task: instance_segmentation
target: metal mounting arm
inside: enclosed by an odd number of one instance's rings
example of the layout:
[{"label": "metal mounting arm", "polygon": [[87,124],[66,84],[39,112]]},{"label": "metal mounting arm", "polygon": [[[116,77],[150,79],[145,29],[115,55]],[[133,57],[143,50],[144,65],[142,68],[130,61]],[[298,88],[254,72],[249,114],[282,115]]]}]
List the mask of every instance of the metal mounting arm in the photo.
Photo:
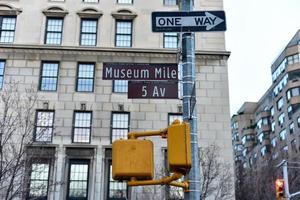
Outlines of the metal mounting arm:
[{"label": "metal mounting arm", "polygon": [[128,186],[133,186],[150,185],[162,185],[166,184],[170,185],[184,188],[184,190],[188,190],[189,185],[188,182],[176,182],[174,181],[180,179],[183,175],[180,173],[174,172],[171,176],[167,177],[163,177],[162,179],[156,180],[149,180],[139,181],[135,179],[137,178],[133,178],[129,181],[128,182]]},{"label": "metal mounting arm", "polygon": [[162,129],[155,131],[151,131],[135,132],[130,132],[128,135],[128,139],[137,139],[139,137],[154,136],[162,136],[162,138],[166,138],[167,136],[167,128],[163,129]]}]

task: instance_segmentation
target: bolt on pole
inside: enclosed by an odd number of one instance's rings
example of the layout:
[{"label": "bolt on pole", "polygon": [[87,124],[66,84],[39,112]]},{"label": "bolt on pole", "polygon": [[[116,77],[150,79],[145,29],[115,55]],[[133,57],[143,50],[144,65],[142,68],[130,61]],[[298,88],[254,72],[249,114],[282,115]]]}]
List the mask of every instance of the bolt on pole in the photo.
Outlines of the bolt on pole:
[{"label": "bolt on pole", "polygon": [[[194,34],[190,32],[182,34],[182,70],[183,92],[183,115],[184,121],[189,122],[190,126],[190,131],[192,158],[192,167],[187,177],[189,184],[189,191],[184,193],[184,200],[200,200],[200,171],[199,152],[197,132],[197,124],[196,109],[191,110],[190,98],[196,98],[196,94],[193,90],[195,82],[195,47]],[[181,0],[180,5],[182,11],[192,11],[193,7],[193,0]]]}]

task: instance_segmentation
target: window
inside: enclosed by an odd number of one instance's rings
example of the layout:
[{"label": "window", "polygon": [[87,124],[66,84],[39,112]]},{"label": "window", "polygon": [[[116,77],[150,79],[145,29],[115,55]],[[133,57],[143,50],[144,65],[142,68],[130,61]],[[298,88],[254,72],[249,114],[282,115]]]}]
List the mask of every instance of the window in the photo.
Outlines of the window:
[{"label": "window", "polygon": [[168,125],[171,125],[173,121],[175,121],[177,119],[182,122],[183,121],[183,117],[181,113],[169,113],[168,116]]},{"label": "window", "polygon": [[237,151],[241,151],[243,149],[243,145],[239,144],[235,144],[237,145],[234,145],[234,149]]},{"label": "window", "polygon": [[128,81],[126,80],[114,80],[113,83],[113,92],[125,93],[128,92]]},{"label": "window", "polygon": [[54,111],[50,111],[46,110],[42,111],[43,110],[38,110],[36,113],[36,123],[34,135],[34,141],[41,142],[51,142],[52,140],[53,131],[54,119]]},{"label": "window", "polygon": [[272,155],[272,159],[277,159],[279,155],[278,152],[276,152]]},{"label": "window", "polygon": [[293,134],[294,132],[294,123],[292,122],[289,126],[289,130],[290,134]]},{"label": "window", "polygon": [[5,64],[5,60],[0,60],[0,89],[2,89],[4,80],[4,74]]},{"label": "window", "polygon": [[273,118],[274,115],[274,111],[275,113],[274,108],[275,107],[271,107],[270,112],[270,113]]},{"label": "window", "polygon": [[15,30],[16,22],[16,17],[14,16],[0,16],[0,42],[3,43],[13,43],[14,41]]},{"label": "window", "polygon": [[97,26],[98,20],[96,19],[82,19],[81,22],[81,28],[80,41],[80,45],[91,46],[96,46],[97,40]]},{"label": "window", "polygon": [[70,200],[86,200],[88,199],[88,195],[89,169],[89,160],[70,160],[69,168],[68,187],[67,199]]},{"label": "window", "polygon": [[178,46],[178,34],[176,33],[164,33],[163,36],[164,46],[162,47],[167,48],[177,48]]},{"label": "window", "polygon": [[281,113],[278,118],[278,122],[280,126],[284,124],[283,123],[285,122],[285,114],[283,113]]},{"label": "window", "polygon": [[274,149],[277,145],[277,139],[278,141],[277,137],[273,138],[271,141],[272,147],[274,147]]},{"label": "window", "polygon": [[294,138],[291,142],[291,149],[296,152],[297,150],[296,144],[296,140]]},{"label": "window", "polygon": [[264,157],[266,155],[267,151],[267,147],[265,146],[263,146],[260,151],[261,152],[261,156]]},{"label": "window", "polygon": [[73,136],[73,142],[78,143],[90,143],[91,135],[92,114],[92,112],[88,111],[87,111],[75,111],[74,113],[74,117]]},{"label": "window", "polygon": [[282,96],[277,102],[277,109],[280,110],[281,110],[281,109],[283,106],[284,104]]},{"label": "window", "polygon": [[29,199],[47,199],[48,187],[49,176],[50,164],[48,163],[32,163],[31,165],[29,185]]},{"label": "window", "polygon": [[282,141],[286,140],[287,136],[286,134],[286,130],[285,129],[283,130],[279,133],[280,140]]},{"label": "window", "polygon": [[94,76],[95,64],[91,63],[79,63],[78,66],[77,76],[77,80],[76,91],[81,92],[93,92],[94,88]]},{"label": "window", "polygon": [[263,132],[259,134],[257,138],[258,138],[259,143],[262,144],[263,140],[264,140],[265,134]]},{"label": "window", "polygon": [[273,96],[275,97],[277,96],[279,92],[281,92],[285,85],[287,84],[288,80],[288,74],[286,74],[274,88],[273,91]]},{"label": "window", "polygon": [[238,129],[238,122],[234,122],[232,126],[233,126],[234,129]]},{"label": "window", "polygon": [[132,21],[130,20],[117,20],[116,23],[116,28],[115,45],[117,47],[131,47],[132,45]]},{"label": "window", "polygon": [[299,62],[299,54],[293,54],[295,55],[288,56],[287,59],[287,64],[289,65],[294,64],[298,62]]},{"label": "window", "polygon": [[291,97],[291,90],[288,90],[286,93],[287,101],[289,101]]},{"label": "window", "polygon": [[287,145],[282,148],[282,151],[285,155],[288,151],[288,146]]},{"label": "window", "polygon": [[56,91],[57,89],[58,71],[59,67],[59,63],[57,62],[42,62],[40,82],[39,89],[42,91]]},{"label": "window", "polygon": [[118,139],[123,138],[127,139],[127,135],[129,131],[129,121],[130,123],[129,117],[129,113],[115,112],[112,113],[111,128],[112,126],[111,135],[111,140],[112,142]]},{"label": "window", "polygon": [[277,68],[272,74],[272,78],[273,82],[275,82],[277,78],[282,72],[284,72],[285,69],[287,65],[287,59],[285,58]]},{"label": "window", "polygon": [[234,134],[232,140],[235,141],[239,141],[239,133],[237,132],[235,133]]},{"label": "window", "polygon": [[108,196],[108,200],[126,200],[127,198],[127,184],[126,182],[122,182],[114,181],[112,177],[112,166],[110,162],[109,167],[109,179]]},{"label": "window", "polygon": [[178,5],[178,1],[176,0],[164,0],[164,5]]},{"label": "window", "polygon": [[291,105],[287,107],[287,109],[289,120],[292,116],[293,112],[292,106]]},{"label": "window", "polygon": [[255,140],[255,136],[253,134],[249,134],[242,137],[242,144],[245,145],[246,143],[246,142],[250,141],[254,141]]},{"label": "window", "polygon": [[299,128],[300,126],[300,115],[297,119],[297,124]]},{"label": "window", "polygon": [[47,18],[47,23],[46,28],[45,39],[44,43],[47,44],[60,45],[62,41],[63,23],[63,18]]},{"label": "window", "polygon": [[274,134],[275,130],[275,124],[276,124],[274,120],[271,125],[271,130]]},{"label": "window", "polygon": [[120,4],[132,4],[133,2],[133,0],[117,0],[117,3]]},{"label": "window", "polygon": [[245,158],[247,154],[248,153],[248,149],[246,148],[245,148],[242,153]]},{"label": "window", "polygon": [[98,0],[83,0],[83,2],[92,3],[96,3],[100,1]]}]

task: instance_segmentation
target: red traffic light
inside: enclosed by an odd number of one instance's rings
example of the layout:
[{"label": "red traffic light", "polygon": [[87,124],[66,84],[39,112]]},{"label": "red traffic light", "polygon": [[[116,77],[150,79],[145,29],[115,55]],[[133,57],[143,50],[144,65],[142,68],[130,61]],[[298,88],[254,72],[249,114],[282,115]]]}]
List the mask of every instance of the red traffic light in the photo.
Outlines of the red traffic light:
[{"label": "red traffic light", "polygon": [[275,182],[276,198],[277,200],[281,200],[284,195],[284,180],[282,179],[277,179]]},{"label": "red traffic light", "polygon": [[284,180],[282,179],[278,179],[275,181],[276,187],[283,187],[284,185]]}]

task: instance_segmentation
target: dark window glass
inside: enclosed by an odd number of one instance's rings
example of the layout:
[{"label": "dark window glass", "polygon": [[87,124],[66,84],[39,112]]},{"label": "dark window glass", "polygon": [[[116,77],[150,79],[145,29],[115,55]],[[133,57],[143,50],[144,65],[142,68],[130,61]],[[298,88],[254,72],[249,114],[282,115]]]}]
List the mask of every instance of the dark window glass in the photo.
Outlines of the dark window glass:
[{"label": "dark window glass", "polygon": [[2,89],[3,85],[4,76],[5,62],[4,60],[0,60],[0,89]]},{"label": "dark window glass", "polygon": [[112,175],[112,166],[110,163],[109,168],[109,184],[108,199],[111,200],[126,200],[127,198],[127,186],[126,182],[120,182],[113,180]]},{"label": "dark window glass", "polygon": [[115,45],[118,47],[131,47],[132,45],[132,21],[118,20],[116,22],[116,38]]},{"label": "dark window glass", "polygon": [[14,16],[0,16],[0,42],[3,43],[13,43],[14,41],[15,30],[16,24],[16,17]]},{"label": "dark window glass", "polygon": [[30,178],[29,183],[30,181],[29,188],[29,199],[47,199],[48,188],[49,174],[50,168],[50,164],[48,163],[32,163],[31,166],[30,174]]},{"label": "dark window glass", "polygon": [[111,129],[112,137],[112,142],[118,139],[122,138],[126,139],[129,131],[129,113],[119,113],[115,112],[117,113],[112,113],[112,119],[111,123],[112,131]]},{"label": "dark window glass", "polygon": [[91,131],[92,113],[90,112],[76,111],[74,114],[74,118],[73,137],[73,142],[84,143],[90,143]]},{"label": "dark window glass", "polygon": [[37,111],[36,116],[36,125],[34,137],[34,140],[38,142],[51,142],[52,140],[53,131],[54,117],[54,111]]},{"label": "dark window glass", "polygon": [[163,34],[164,38],[164,48],[177,48],[178,46],[178,34],[176,33],[165,33]]},{"label": "dark window glass", "polygon": [[88,198],[88,187],[89,177],[88,179],[89,173],[89,160],[70,160],[69,171],[68,188],[68,192],[67,199],[70,200],[87,200]]},{"label": "dark window glass", "polygon": [[95,64],[89,63],[80,63],[78,66],[77,83],[77,91],[80,92],[93,92],[94,86],[94,74]]},{"label": "dark window glass", "polygon": [[42,65],[41,69],[40,88],[38,88],[42,91],[56,91],[57,89],[58,71],[59,67],[59,63],[57,62],[43,62]]},{"label": "dark window glass", "polygon": [[81,45],[92,46],[96,46],[97,40],[97,26],[98,20],[96,19],[82,19],[81,24],[80,44]]},{"label": "dark window glass", "polygon": [[128,92],[128,81],[126,80],[114,80],[113,83],[113,92],[125,93]]},{"label": "dark window glass", "polygon": [[49,44],[60,45],[62,40],[63,24],[63,19],[61,18],[47,18],[46,36],[45,37],[45,44]]}]

